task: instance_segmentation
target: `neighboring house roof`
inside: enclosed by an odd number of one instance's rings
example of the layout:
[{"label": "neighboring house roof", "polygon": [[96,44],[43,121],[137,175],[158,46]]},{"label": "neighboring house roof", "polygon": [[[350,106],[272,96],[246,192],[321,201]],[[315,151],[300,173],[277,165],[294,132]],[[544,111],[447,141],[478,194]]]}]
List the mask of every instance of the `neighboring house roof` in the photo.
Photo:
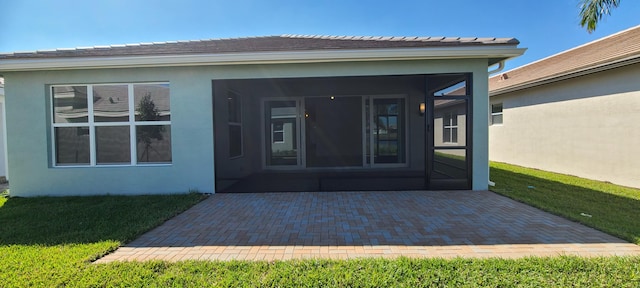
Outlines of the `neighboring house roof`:
[{"label": "neighboring house roof", "polygon": [[521,55],[525,49],[517,49],[519,42],[516,38],[470,38],[448,37],[370,37],[336,36],[281,35],[276,36],[165,42],[90,47],[0,54],[0,71],[11,71],[59,68],[65,69],[84,68],[96,66],[103,67],[187,65],[261,63],[351,61],[355,59],[360,61],[379,60],[437,58],[465,58],[484,57],[490,59],[491,65],[505,59]]},{"label": "neighboring house roof", "polygon": [[543,59],[494,76],[489,79],[490,96],[511,92],[597,72],[640,62],[640,25],[614,34]]}]

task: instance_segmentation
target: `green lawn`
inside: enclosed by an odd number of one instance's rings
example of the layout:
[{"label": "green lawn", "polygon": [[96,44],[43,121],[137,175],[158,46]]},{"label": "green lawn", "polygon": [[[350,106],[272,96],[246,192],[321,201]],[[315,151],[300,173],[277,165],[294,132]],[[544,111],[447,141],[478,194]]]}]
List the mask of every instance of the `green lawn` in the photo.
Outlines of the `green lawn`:
[{"label": "green lawn", "polygon": [[0,287],[22,287],[27,286],[52,287],[75,282],[91,268],[90,262],[115,249],[121,244],[131,240],[200,201],[203,195],[197,194],[184,195],[127,197],[123,196],[76,197],[0,198]]},{"label": "green lawn", "polygon": [[640,222],[638,217],[640,212],[640,189],[629,188],[598,181],[500,163],[491,163],[491,180],[495,182],[496,186],[491,188],[492,191],[575,221],[600,230],[634,243],[640,245]]},{"label": "green lawn", "polygon": [[[192,261],[173,263],[159,261],[95,264],[91,261],[111,251],[201,200],[203,196],[196,194],[187,195],[123,197],[119,196],[85,197],[0,198],[0,287],[61,287],[172,287],[201,287],[206,286],[229,287],[441,287],[476,287],[480,286],[501,287],[593,286],[598,287],[640,287],[640,257],[581,258],[577,257],[531,258],[513,260],[501,259],[412,259],[402,258],[394,260],[377,259],[341,260],[303,260],[264,262],[222,262]],[[521,192],[527,195],[545,190],[572,192],[579,184],[563,184],[555,178],[544,180],[545,175],[520,175],[534,172],[495,163],[492,169],[492,179],[498,183],[495,189],[513,197]],[[598,203],[612,203],[621,198],[637,200],[637,190],[631,190],[632,197],[622,196],[606,193],[597,199]],[[593,211],[587,211],[595,214],[591,219],[604,217]],[[588,185],[590,193],[597,193]],[[556,196],[550,199],[564,199]],[[621,210],[617,208],[604,211]]]}]

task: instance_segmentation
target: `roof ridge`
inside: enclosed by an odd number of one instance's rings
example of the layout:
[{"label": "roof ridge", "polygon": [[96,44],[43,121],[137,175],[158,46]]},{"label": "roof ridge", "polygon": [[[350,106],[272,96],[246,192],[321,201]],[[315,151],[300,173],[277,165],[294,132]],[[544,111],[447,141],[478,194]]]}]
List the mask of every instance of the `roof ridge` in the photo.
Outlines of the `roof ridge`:
[{"label": "roof ridge", "polygon": [[463,41],[467,42],[480,41],[484,42],[487,41],[494,41],[500,39],[515,39],[510,37],[501,38],[497,37],[471,37],[449,36],[389,36],[371,35],[367,36],[359,35],[354,35],[350,36],[346,35],[332,35],[310,34],[312,35],[304,34],[283,34],[279,37],[291,38],[312,39],[341,40],[352,40],[375,41],[413,41],[417,42],[440,41]]}]

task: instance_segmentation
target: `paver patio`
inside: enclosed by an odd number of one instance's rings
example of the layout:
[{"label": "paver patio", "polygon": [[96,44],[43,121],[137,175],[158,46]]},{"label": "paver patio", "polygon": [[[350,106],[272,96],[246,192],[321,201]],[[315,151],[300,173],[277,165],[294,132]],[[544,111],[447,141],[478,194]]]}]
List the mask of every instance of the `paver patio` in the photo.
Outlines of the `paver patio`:
[{"label": "paver patio", "polygon": [[301,258],[411,257],[495,257],[512,258],[530,256],[578,255],[583,256],[622,255],[640,255],[640,247],[604,233],[487,191],[404,191],[400,192],[325,192],[216,194],[96,262],[162,259],[173,261],[194,259],[227,260],[275,260]]}]

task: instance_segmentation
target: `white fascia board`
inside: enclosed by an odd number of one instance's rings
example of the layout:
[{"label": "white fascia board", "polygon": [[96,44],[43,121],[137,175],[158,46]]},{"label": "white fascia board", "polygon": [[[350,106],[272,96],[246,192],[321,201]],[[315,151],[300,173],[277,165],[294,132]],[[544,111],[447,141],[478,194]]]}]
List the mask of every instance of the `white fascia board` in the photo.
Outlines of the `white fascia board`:
[{"label": "white fascia board", "polygon": [[146,67],[187,66],[216,65],[270,64],[362,61],[414,60],[431,59],[459,59],[482,58],[495,58],[499,57],[510,58],[522,55],[526,49],[513,46],[496,46],[494,47],[462,47],[428,48],[376,49],[292,51],[207,54],[173,55],[131,56],[105,57],[76,57],[62,58],[12,59],[0,60],[0,71],[26,71],[76,69],[93,69],[116,68]]}]

